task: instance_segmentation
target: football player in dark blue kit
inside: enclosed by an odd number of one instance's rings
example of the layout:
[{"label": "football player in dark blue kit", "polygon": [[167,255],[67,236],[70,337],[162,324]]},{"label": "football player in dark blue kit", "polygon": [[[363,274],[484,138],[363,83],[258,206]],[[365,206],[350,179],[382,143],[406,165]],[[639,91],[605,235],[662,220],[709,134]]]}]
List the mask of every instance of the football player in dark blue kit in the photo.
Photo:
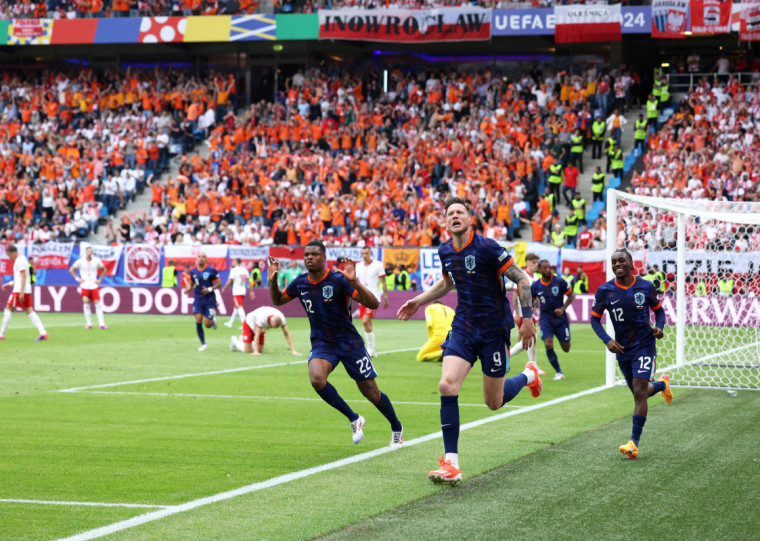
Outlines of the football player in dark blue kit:
[{"label": "football player in dark blue kit", "polygon": [[[610,351],[616,354],[619,366],[634,397],[635,405],[631,441],[619,447],[619,451],[633,459],[637,458],[639,441],[648,413],[648,397],[660,392],[665,402],[670,403],[673,397],[667,374],[654,381],[656,366],[656,340],[664,336],[665,313],[653,284],[633,275],[633,262],[631,254],[625,248],[613,252],[611,264],[615,278],[601,285],[596,293],[591,315],[591,326]],[[600,320],[605,309],[611,319],[615,333],[615,340],[605,332]],[[655,327],[650,325],[650,309],[655,313]]]},{"label": "football player in dark blue kit", "polygon": [[275,305],[280,306],[295,298],[300,301],[307,314],[311,328],[311,350],[308,361],[310,382],[317,393],[323,400],[346,416],[351,423],[353,443],[362,441],[365,419],[353,411],[326,379],[338,364],[342,364],[361,392],[389,420],[392,430],[390,446],[393,450],[403,445],[403,428],[387,395],[380,391],[375,380],[377,374],[363,340],[353,324],[351,301],[355,300],[367,308],[375,310],[380,304],[372,293],[357,280],[355,262],[346,257],[344,270],[326,270],[326,249],[322,242],[315,240],[308,243],[304,250],[304,262],[307,272],[293,279],[282,292],[277,285],[277,276],[280,266],[276,259],[269,257],[269,283],[271,299]]},{"label": "football player in dark blue kit", "polygon": [[540,303],[540,317],[539,321],[541,336],[545,346],[548,360],[556,372],[554,380],[564,380],[565,378],[560,366],[553,342],[554,336],[558,338],[562,350],[566,353],[570,352],[571,338],[569,320],[565,310],[573,302],[574,294],[569,287],[567,281],[553,274],[550,263],[545,259],[538,262],[538,268],[541,278],[531,284],[531,294],[535,303],[537,299]]},{"label": "football player in dark blue kit", "polygon": [[216,269],[207,265],[207,255],[201,251],[196,258],[196,268],[189,271],[190,280],[185,290],[186,293],[194,292],[193,312],[195,317],[197,334],[201,343],[197,351],[205,351],[207,348],[203,326],[216,329],[217,325],[215,320],[217,303],[214,291],[222,286],[221,280]]},{"label": "football player in dark blue kit", "polygon": [[529,279],[503,247],[493,240],[474,233],[469,202],[462,198],[450,197],[445,202],[446,227],[453,237],[438,248],[443,277],[428,290],[408,301],[396,313],[400,319],[407,320],[423,305],[441,298],[453,289],[457,290],[458,302],[450,333],[442,345],[444,352],[439,390],[441,395],[441,408],[440,413],[445,455],[439,459],[440,469],[429,472],[428,477],[434,483],[455,483],[463,479],[458,460],[459,416],[458,395],[465,378],[479,358],[483,375],[483,392],[486,405],[496,411],[516,396],[527,385],[534,397],[540,396],[542,385],[536,364],[529,360],[523,373],[508,379],[504,376],[509,370],[510,332],[514,322],[509,302],[506,297],[502,274],[517,284],[523,320],[518,333],[526,351],[536,339]]}]

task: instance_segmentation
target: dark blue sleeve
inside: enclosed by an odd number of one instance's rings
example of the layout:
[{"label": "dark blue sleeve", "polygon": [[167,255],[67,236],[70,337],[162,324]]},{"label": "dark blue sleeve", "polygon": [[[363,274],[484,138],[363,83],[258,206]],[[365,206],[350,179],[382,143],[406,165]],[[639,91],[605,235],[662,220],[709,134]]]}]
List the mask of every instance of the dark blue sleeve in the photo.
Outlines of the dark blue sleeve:
[{"label": "dark blue sleeve", "polygon": [[335,283],[339,290],[337,293],[347,296],[352,299],[356,290],[348,281],[343,275],[338,273],[334,273],[334,277]]},{"label": "dark blue sleeve", "polygon": [[297,287],[297,283],[300,279],[297,277],[289,282],[285,290],[285,294],[292,299],[296,298],[299,296]]},{"label": "dark blue sleeve", "polygon": [[602,324],[600,319],[593,315],[592,315],[590,319],[590,323],[592,328],[599,338],[606,344],[612,339],[606,332]]},{"label": "dark blue sleeve", "polygon": [[594,305],[593,305],[591,314],[590,323],[592,328],[599,338],[606,344],[612,339],[606,332],[601,322],[601,317],[606,307],[606,302],[605,297],[606,295],[604,287],[600,287],[596,292]]},{"label": "dark blue sleeve", "polygon": [[221,280],[217,269],[213,267],[212,268],[212,273],[211,279],[212,283],[218,280]]},{"label": "dark blue sleeve", "polygon": [[563,296],[568,293],[569,289],[569,286],[567,281],[563,279],[558,280],[559,283],[560,281],[559,289],[562,296]]},{"label": "dark blue sleeve", "polygon": [[660,306],[654,311],[655,315],[655,326],[661,330],[663,330],[665,325],[665,312],[664,307]]},{"label": "dark blue sleeve", "polygon": [[534,299],[535,300],[537,296],[538,285],[538,281],[534,281],[531,285],[531,291],[532,299]]}]

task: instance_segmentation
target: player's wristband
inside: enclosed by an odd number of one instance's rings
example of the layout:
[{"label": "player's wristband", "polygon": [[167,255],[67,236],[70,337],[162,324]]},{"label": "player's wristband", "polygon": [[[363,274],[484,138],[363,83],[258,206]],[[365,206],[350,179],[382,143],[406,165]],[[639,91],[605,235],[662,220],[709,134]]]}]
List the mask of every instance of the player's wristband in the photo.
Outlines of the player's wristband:
[{"label": "player's wristband", "polygon": [[523,319],[532,319],[533,315],[533,311],[532,307],[522,307],[521,310],[521,314]]}]

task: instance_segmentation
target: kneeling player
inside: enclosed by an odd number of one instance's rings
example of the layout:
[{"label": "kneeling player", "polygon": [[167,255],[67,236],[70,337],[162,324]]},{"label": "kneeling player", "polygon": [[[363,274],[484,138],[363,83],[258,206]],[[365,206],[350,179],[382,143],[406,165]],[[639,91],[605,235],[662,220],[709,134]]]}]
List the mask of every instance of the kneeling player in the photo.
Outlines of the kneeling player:
[{"label": "kneeling player", "polygon": [[[658,381],[653,381],[656,369],[656,340],[664,337],[665,312],[652,283],[634,276],[632,256],[626,249],[620,249],[613,252],[611,264],[615,278],[601,285],[597,290],[591,314],[591,326],[610,351],[616,354],[619,366],[634,397],[635,405],[631,441],[619,447],[619,451],[633,459],[637,458],[639,440],[648,414],[648,397],[661,392],[666,403],[670,403],[673,398],[668,375],[662,375]],[[615,340],[605,332],[600,320],[605,309],[611,319],[615,333]],[[650,309],[655,313],[655,327],[650,326]]]},{"label": "kneeling player", "polygon": [[253,354],[257,355],[262,353],[265,340],[265,336],[266,330],[273,328],[282,328],[286,340],[293,355],[302,355],[294,349],[291,336],[288,329],[285,316],[277,309],[273,307],[265,306],[257,309],[251,312],[244,318],[242,327],[243,331],[242,338],[235,336],[231,337],[230,350]]},{"label": "kneeling player", "polygon": [[455,311],[449,307],[444,305],[438,301],[436,301],[425,308],[425,315],[429,339],[422,347],[417,355],[417,362],[432,361],[442,361],[443,355],[442,345],[445,340],[448,333],[451,329]]}]

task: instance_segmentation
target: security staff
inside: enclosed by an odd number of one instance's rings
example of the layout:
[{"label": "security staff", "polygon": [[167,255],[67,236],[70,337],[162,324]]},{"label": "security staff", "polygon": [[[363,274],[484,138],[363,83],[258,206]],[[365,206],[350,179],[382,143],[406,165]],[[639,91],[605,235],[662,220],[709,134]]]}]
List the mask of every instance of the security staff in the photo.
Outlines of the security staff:
[{"label": "security staff", "polygon": [[577,294],[588,293],[589,289],[589,280],[587,275],[580,265],[577,270],[577,274],[574,279],[573,292]]},{"label": "security staff", "polygon": [[635,130],[634,135],[635,143],[635,147],[639,149],[642,154],[645,152],[645,144],[647,132],[647,121],[644,119],[643,114],[639,114],[639,118],[635,121],[634,126]]},{"label": "security staff", "polygon": [[614,148],[617,144],[616,140],[611,134],[605,142],[606,146],[607,161],[606,162],[606,173],[610,173],[611,169],[612,157],[614,153]]},{"label": "security staff", "polygon": [[605,174],[601,171],[601,167],[597,165],[595,172],[592,176],[592,185],[591,189],[593,194],[593,202],[602,201],[604,200]]},{"label": "security staff", "polygon": [[660,111],[664,110],[669,104],[670,98],[669,86],[669,82],[667,76],[663,76],[660,87],[660,95],[658,101],[658,107]]},{"label": "security staff", "polygon": [[658,117],[659,113],[658,108],[658,100],[651,93],[646,103],[647,118],[648,125],[653,128],[655,133],[658,129]]},{"label": "security staff", "polygon": [[720,278],[717,284],[720,296],[733,296],[734,281],[732,277],[727,280]]},{"label": "security staff", "polygon": [[611,164],[612,176],[618,178],[622,181],[623,177],[624,161],[622,151],[616,142],[612,147],[613,150],[611,158]]},{"label": "security staff", "polygon": [[659,287],[655,286],[659,293],[664,293],[666,289],[666,277],[663,271],[659,270],[658,265],[654,264],[653,267],[653,271],[655,275],[659,281]]},{"label": "security staff", "polygon": [[409,273],[406,269],[405,265],[399,265],[400,272],[395,276],[396,282],[396,289],[402,291],[411,290],[411,281]]},{"label": "security staff", "polygon": [[564,233],[566,240],[567,244],[575,244],[576,239],[578,232],[580,220],[574,212],[565,217],[565,224]]},{"label": "security staff", "polygon": [[386,291],[392,291],[396,289],[396,275],[394,271],[394,267],[390,265],[386,267],[385,271]]},{"label": "security staff", "polygon": [[560,188],[563,178],[563,165],[559,162],[553,162],[549,167],[548,186],[552,194],[556,197],[556,201],[560,199]]},{"label": "security staff", "polygon": [[573,208],[573,212],[578,219],[579,223],[585,220],[586,212],[585,208],[586,202],[585,198],[583,198],[579,192],[576,192],[574,198],[571,202]]},{"label": "security staff", "polygon": [[606,122],[598,116],[592,124],[592,159],[601,159],[602,155],[602,150],[604,138],[604,134],[606,130]]},{"label": "security staff", "polygon": [[583,149],[584,151],[583,138],[580,129],[576,129],[574,133],[571,137],[570,158],[570,163],[574,164],[579,170],[582,175],[583,171]]},{"label": "security staff", "polygon": [[178,282],[178,275],[177,271],[175,267],[175,261],[171,258],[163,269],[162,272],[162,280],[161,287],[175,287]]}]

